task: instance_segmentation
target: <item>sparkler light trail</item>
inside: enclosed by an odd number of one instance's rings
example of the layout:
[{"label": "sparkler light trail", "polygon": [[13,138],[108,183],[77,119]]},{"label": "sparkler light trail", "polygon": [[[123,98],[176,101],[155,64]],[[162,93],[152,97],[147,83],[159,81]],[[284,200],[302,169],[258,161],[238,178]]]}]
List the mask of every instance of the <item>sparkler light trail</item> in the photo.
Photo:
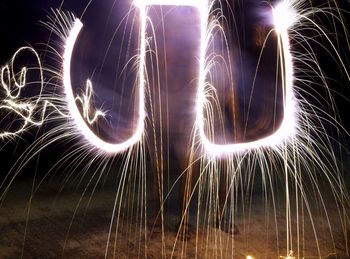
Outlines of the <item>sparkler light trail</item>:
[{"label": "sparkler light trail", "polygon": [[[205,126],[204,109],[206,101],[205,86],[206,86],[205,63],[206,58],[205,56],[206,44],[209,41],[202,36],[200,74],[197,107],[197,118],[196,122],[199,129],[199,133],[206,152],[211,155],[219,155],[228,154],[236,152],[242,152],[265,147],[269,147],[273,148],[284,143],[284,141],[294,136],[297,122],[297,104],[295,100],[293,89],[293,60],[290,49],[288,30],[294,23],[294,12],[287,1],[282,1],[274,8],[272,10],[275,28],[278,35],[279,50],[282,69],[283,73],[282,78],[283,82],[282,86],[284,95],[283,101],[284,113],[282,122],[279,128],[271,135],[252,142],[219,145],[211,142],[206,135],[205,130]],[[206,18],[203,18],[202,35],[204,35],[207,30]]]},{"label": "sparkler light trail", "polygon": [[[138,125],[133,136],[123,143],[113,144],[105,141],[100,138],[89,128],[81,114],[76,104],[76,99],[73,92],[71,80],[71,59],[75,43],[78,37],[80,31],[83,25],[79,19],[76,19],[66,42],[63,67],[64,69],[63,76],[64,86],[70,114],[74,121],[78,129],[89,142],[94,146],[108,153],[118,153],[124,151],[136,143],[141,139],[144,127],[145,112],[144,87],[144,78],[143,73],[145,46],[145,40],[141,40],[140,68],[139,77],[140,77],[139,94],[139,114]],[[142,24],[143,32],[145,29],[145,20]],[[88,81],[87,85],[91,85],[91,81]],[[98,111],[96,112],[100,113],[102,112]]]},{"label": "sparkler light trail", "polygon": [[138,125],[133,136],[123,143],[113,144],[104,141],[93,133],[82,117],[80,112],[77,108],[72,88],[70,76],[70,66],[73,49],[79,33],[83,25],[80,20],[76,19],[66,43],[64,58],[64,85],[70,113],[74,120],[78,128],[87,140],[94,146],[104,151],[112,153],[118,153],[124,151],[136,143],[141,140],[144,128],[144,120],[146,116],[145,107],[145,84],[146,80],[144,76],[146,49],[147,6],[156,5],[191,6],[198,8],[200,14],[201,32],[201,42],[199,58],[199,79],[196,110],[196,122],[201,140],[207,154],[216,155],[227,154],[265,147],[273,147],[277,145],[281,145],[286,139],[293,136],[296,126],[297,121],[295,109],[297,105],[295,101],[293,90],[293,63],[289,43],[288,28],[294,24],[294,11],[289,5],[288,1],[283,1],[275,8],[272,11],[274,19],[274,23],[278,37],[280,58],[283,72],[284,111],[283,120],[278,130],[270,136],[251,142],[245,143],[218,145],[211,142],[206,135],[205,130],[205,126],[204,109],[206,101],[205,86],[207,85],[206,78],[206,55],[207,45],[211,36],[208,27],[208,20],[211,7],[207,0],[194,1],[178,0],[170,0],[166,1],[158,0],[150,0],[146,1],[136,1],[134,4],[140,8],[141,31],[139,73],[139,106]]},{"label": "sparkler light trail", "polygon": [[[0,91],[4,91],[4,98],[0,102],[0,112],[3,112],[4,116],[1,120],[9,120],[10,114],[15,114],[15,121],[12,117],[7,125],[5,130],[0,129],[0,139],[10,138],[14,138],[30,128],[31,127],[38,127],[42,125],[48,116],[48,107],[52,107],[59,116],[67,117],[67,115],[62,112],[51,102],[49,98],[43,98],[44,84],[43,71],[40,58],[36,51],[30,47],[22,47],[15,52],[10,63],[2,67],[0,73],[0,84],[1,88]],[[30,83],[27,82],[27,76],[28,70],[37,70],[40,75],[39,78],[39,89],[37,89],[39,93],[31,98],[23,95],[25,88],[29,88]],[[19,56],[27,52],[34,56],[38,65],[38,68],[31,68],[23,67],[18,76],[14,70],[14,64]]]},{"label": "sparkler light trail", "polygon": [[[58,64],[51,67],[33,47],[19,48],[9,63],[0,69],[0,115],[6,114],[0,121],[0,141],[12,140],[35,127],[44,130],[15,163],[0,183],[0,205],[18,174],[47,147],[60,141],[65,145],[64,153],[55,152],[56,163],[39,181],[35,172],[28,211],[33,197],[53,171],[63,171],[65,185],[74,179],[86,185],[73,214],[65,240],[58,240],[67,249],[74,219],[86,195],[92,190],[87,204],[92,203],[93,195],[111,172],[116,174],[107,214],[109,227],[103,239],[102,252],[106,258],[112,254],[118,257],[120,252],[137,257],[159,257],[236,258],[244,255],[248,258],[302,258],[308,255],[308,242],[314,241],[313,253],[323,257],[323,240],[318,239],[325,231],[334,251],[338,249],[337,240],[345,240],[342,253],[349,255],[348,232],[350,200],[334,146],[333,135],[328,135],[327,126],[334,127],[340,136],[343,128],[338,122],[333,97],[313,46],[317,45],[337,63],[345,80],[349,83],[348,61],[342,56],[338,35],[344,33],[345,42],[349,43],[348,34],[337,0],[330,0],[316,8],[307,0],[273,0],[256,4],[255,16],[250,17],[244,8],[251,7],[250,1],[174,0],[117,0],[106,25],[106,34],[101,42],[110,40],[108,48],[100,48],[103,53],[100,70],[96,64],[102,53],[88,52],[93,38],[84,37],[96,28],[89,28],[88,12],[95,18],[95,10],[88,10],[96,1],[91,1],[79,17],[60,9],[54,12],[45,25],[60,42],[51,41],[45,46]],[[34,68],[28,65],[19,70],[17,62],[21,53],[28,53],[36,60]],[[107,103],[111,95],[113,114],[94,107],[95,96]],[[186,232],[195,221],[196,238],[186,242]],[[318,15],[326,17],[332,28],[327,32],[317,19]],[[37,94],[25,95],[24,91],[32,85],[38,85]],[[172,212],[181,209],[180,223],[174,223]],[[115,68],[114,82],[102,72],[105,66],[108,73]],[[253,112],[269,105],[265,100],[272,101],[273,110]],[[255,83],[261,87],[254,97],[257,104],[251,102]],[[75,89],[82,76],[85,85],[80,92]],[[122,118],[123,108],[137,119]],[[125,124],[132,125],[132,134],[123,132]],[[151,210],[154,200],[158,202],[154,218]],[[117,127],[108,120],[109,116],[118,119]],[[174,195],[181,196],[178,207],[173,201]],[[260,117],[267,116],[262,118],[264,130],[259,129]],[[150,252],[153,245],[158,247],[154,255]],[[127,249],[117,246],[125,240]],[[109,21],[119,20],[111,29]],[[106,81],[115,87],[103,88]],[[184,178],[179,195],[176,189]],[[161,228],[161,237],[156,236],[157,228]],[[152,183],[154,187],[154,198],[150,193]],[[183,69],[178,77],[177,65]],[[118,61],[112,54],[119,51]],[[46,86],[56,89],[47,93]],[[181,47],[187,51],[177,55]],[[36,73],[34,81],[30,76],[31,72]],[[180,81],[183,86],[173,90]],[[237,226],[239,237],[233,235]],[[176,28],[188,24],[188,29]],[[112,16],[117,8],[118,18]],[[234,115],[243,116],[235,121]],[[155,225],[158,218],[162,226]],[[172,26],[178,17],[181,21]],[[319,92],[319,85],[326,94]],[[92,74],[89,66],[95,66]],[[260,68],[270,65],[269,70]],[[184,15],[193,15],[190,20]],[[261,33],[259,40],[255,33]],[[127,134],[126,140],[120,141]]]},{"label": "sparkler light trail", "polygon": [[99,110],[95,111],[93,116],[92,118],[90,117],[91,113],[90,108],[91,110],[91,101],[93,93],[93,91],[92,84],[90,80],[87,80],[85,94],[84,92],[83,96],[78,96],[75,98],[75,102],[79,102],[81,104],[83,111],[83,117],[91,126],[94,122],[98,121],[97,120],[100,116],[103,117],[105,116],[105,113]]}]

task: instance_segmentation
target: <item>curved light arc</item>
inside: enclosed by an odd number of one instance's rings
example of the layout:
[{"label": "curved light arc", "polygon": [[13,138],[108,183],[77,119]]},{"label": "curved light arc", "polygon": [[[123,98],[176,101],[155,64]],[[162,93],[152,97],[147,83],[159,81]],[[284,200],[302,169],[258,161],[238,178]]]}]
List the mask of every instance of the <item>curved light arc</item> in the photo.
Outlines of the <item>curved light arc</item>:
[{"label": "curved light arc", "polygon": [[[272,134],[266,137],[250,142],[230,144],[215,144],[206,136],[204,124],[205,120],[204,115],[204,108],[206,100],[205,93],[205,66],[204,61],[205,59],[206,41],[202,39],[200,73],[197,99],[196,114],[196,126],[198,130],[200,139],[205,151],[205,153],[211,156],[220,156],[235,153],[241,153],[262,148],[274,148],[286,142],[286,140],[295,135],[295,131],[297,126],[296,110],[297,104],[293,90],[293,69],[293,60],[290,48],[290,43],[288,31],[289,26],[279,26],[278,21],[275,20],[275,26],[278,37],[278,43],[281,62],[283,73],[282,77],[284,92],[284,112],[281,124],[277,130]],[[286,19],[285,14],[280,15],[279,10],[285,10],[285,8],[279,8],[271,10],[274,16],[275,17]],[[206,33],[207,27],[206,20],[203,20],[201,29],[202,37],[203,38]]]},{"label": "curved light arc", "polygon": [[[71,81],[71,63],[72,55],[76,41],[83,26],[82,22],[78,19],[75,19],[73,26],[66,41],[63,64],[63,80],[67,103],[70,114],[77,128],[89,143],[95,147],[108,153],[119,153],[128,149],[141,140],[143,134],[144,128],[145,113],[144,86],[143,76],[144,72],[144,59],[141,58],[144,54],[145,42],[141,40],[141,52],[139,75],[140,80],[139,81],[139,117],[137,127],[132,136],[124,142],[116,144],[104,141],[91,130],[83,118],[76,104]],[[141,26],[141,33],[144,34],[145,27],[143,23]]]}]

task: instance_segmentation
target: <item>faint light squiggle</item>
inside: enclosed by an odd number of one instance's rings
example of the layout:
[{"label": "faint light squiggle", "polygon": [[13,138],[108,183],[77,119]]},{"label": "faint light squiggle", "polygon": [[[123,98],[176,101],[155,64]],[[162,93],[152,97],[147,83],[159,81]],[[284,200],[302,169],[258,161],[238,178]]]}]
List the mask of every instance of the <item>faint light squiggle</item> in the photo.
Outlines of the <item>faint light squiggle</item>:
[{"label": "faint light squiggle", "polygon": [[82,106],[83,112],[83,116],[84,118],[90,125],[97,121],[99,117],[104,117],[105,115],[105,113],[104,112],[100,110],[96,110],[93,115],[92,118],[90,117],[92,112],[91,111],[91,99],[93,94],[93,90],[92,83],[90,80],[87,80],[85,92],[82,96],[77,96],[75,99],[75,101],[80,103]]},{"label": "faint light squiggle", "polygon": [[[48,107],[52,107],[60,116],[66,117],[68,116],[59,109],[49,100],[51,99],[43,97],[44,85],[44,81],[43,70],[40,58],[37,52],[31,47],[22,47],[17,50],[13,56],[10,63],[1,68],[0,77],[0,85],[1,89],[4,93],[4,98],[0,100],[0,111],[4,111],[6,116],[12,113],[17,115],[20,118],[15,121],[21,125],[17,129],[11,130],[0,130],[0,139],[15,137],[27,130],[29,128],[35,126],[41,126],[44,122],[48,113]],[[27,81],[27,73],[29,69],[33,69],[35,68],[22,67],[18,77],[14,71],[14,63],[20,53],[27,51],[35,56],[38,67],[36,68],[39,72],[40,76],[39,80],[40,88],[38,94],[30,98],[21,96],[22,92],[29,84]]]}]

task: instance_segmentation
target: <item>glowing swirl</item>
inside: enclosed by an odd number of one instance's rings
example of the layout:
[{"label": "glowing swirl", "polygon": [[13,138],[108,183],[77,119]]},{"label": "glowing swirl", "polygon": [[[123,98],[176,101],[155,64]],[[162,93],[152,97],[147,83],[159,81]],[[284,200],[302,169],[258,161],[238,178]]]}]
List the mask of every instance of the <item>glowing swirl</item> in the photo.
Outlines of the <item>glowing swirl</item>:
[{"label": "glowing swirl", "polygon": [[[16,51],[12,58],[10,63],[1,68],[0,75],[0,85],[1,89],[4,93],[4,97],[0,101],[0,111],[4,112],[5,116],[2,120],[12,114],[16,116],[17,119],[7,122],[7,129],[0,131],[0,138],[16,137],[16,136],[25,131],[30,127],[36,126],[40,126],[44,123],[46,116],[48,107],[51,106],[61,116],[68,116],[63,113],[51,102],[49,98],[43,98],[44,84],[43,69],[39,55],[32,47],[22,47]],[[14,64],[19,55],[26,51],[35,56],[38,67],[36,68],[21,67],[18,77],[14,70]],[[23,96],[22,95],[23,90],[31,83],[37,83],[35,82],[27,82],[27,74],[30,69],[34,70],[38,70],[39,75],[39,93],[31,97]],[[19,124],[19,126],[14,126],[11,124]]]}]

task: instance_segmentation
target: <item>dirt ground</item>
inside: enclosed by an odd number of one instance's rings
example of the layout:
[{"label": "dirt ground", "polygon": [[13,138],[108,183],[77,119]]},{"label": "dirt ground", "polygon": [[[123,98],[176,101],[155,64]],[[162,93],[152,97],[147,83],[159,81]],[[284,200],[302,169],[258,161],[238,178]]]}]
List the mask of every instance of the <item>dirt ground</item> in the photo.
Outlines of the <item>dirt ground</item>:
[{"label": "dirt ground", "polygon": [[[133,216],[121,211],[111,226],[111,221],[116,190],[111,187],[97,188],[92,196],[88,195],[82,196],[82,188],[68,188],[62,191],[55,187],[47,185],[35,194],[34,198],[30,199],[31,182],[25,181],[14,184],[1,206],[0,211],[0,258],[68,258],[104,258],[107,250],[107,258],[246,258],[247,254],[257,258],[281,258],[287,255],[286,236],[285,208],[277,206],[276,214],[267,210],[262,201],[252,199],[250,213],[244,214],[238,213],[235,222],[241,232],[237,235],[233,236],[217,228],[212,227],[208,224],[199,224],[193,237],[185,242],[177,238],[178,213],[170,210],[167,214],[163,231],[160,226],[152,228],[151,220],[145,223],[144,213],[134,209]],[[349,233],[345,234],[343,230],[343,223],[334,204],[327,204],[328,208],[335,207],[334,211],[329,209],[329,222],[333,230],[329,231],[327,218],[323,213],[316,210],[313,216],[314,229],[308,216],[299,221],[299,233],[296,226],[297,219],[293,216],[291,224],[292,228],[291,243],[295,258],[346,258],[346,244],[350,239]]]}]

